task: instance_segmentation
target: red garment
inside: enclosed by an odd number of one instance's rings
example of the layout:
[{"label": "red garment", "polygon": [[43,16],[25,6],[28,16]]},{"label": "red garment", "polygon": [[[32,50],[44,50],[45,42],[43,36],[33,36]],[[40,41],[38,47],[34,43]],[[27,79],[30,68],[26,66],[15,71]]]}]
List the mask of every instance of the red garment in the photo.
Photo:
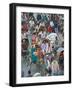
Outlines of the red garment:
[{"label": "red garment", "polygon": [[32,35],[32,41],[36,41],[36,35]]},{"label": "red garment", "polygon": [[48,28],[48,32],[52,33],[51,32],[53,31],[50,25]]},{"label": "red garment", "polygon": [[22,27],[24,31],[28,31],[28,24],[24,23],[26,24],[22,24],[24,25]]}]

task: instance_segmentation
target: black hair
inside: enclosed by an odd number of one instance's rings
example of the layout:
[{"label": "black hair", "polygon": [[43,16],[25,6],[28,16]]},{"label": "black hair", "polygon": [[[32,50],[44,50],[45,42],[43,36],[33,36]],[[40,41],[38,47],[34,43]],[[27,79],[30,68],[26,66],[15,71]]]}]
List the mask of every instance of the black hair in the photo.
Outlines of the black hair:
[{"label": "black hair", "polygon": [[31,73],[30,69],[28,72],[29,76]]}]

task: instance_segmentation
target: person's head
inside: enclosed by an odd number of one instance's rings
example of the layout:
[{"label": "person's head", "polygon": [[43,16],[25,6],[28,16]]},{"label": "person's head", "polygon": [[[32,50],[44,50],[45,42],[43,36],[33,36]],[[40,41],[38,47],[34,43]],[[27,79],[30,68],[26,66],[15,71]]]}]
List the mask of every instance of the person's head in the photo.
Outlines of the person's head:
[{"label": "person's head", "polygon": [[37,17],[38,22],[40,19],[41,21],[42,16],[41,18],[41,14],[38,14]]},{"label": "person's head", "polygon": [[39,31],[43,31],[44,29],[44,27],[42,26],[40,26]]},{"label": "person's head", "polygon": [[29,17],[32,18],[33,17],[33,13],[29,13]]},{"label": "person's head", "polygon": [[49,43],[49,40],[47,39],[45,39],[45,43]]},{"label": "person's head", "polygon": [[36,43],[35,47],[38,48],[39,47]]},{"label": "person's head", "polygon": [[24,31],[22,27],[21,32],[21,34],[24,34]]},{"label": "person's head", "polygon": [[38,45],[36,48],[37,51],[40,51],[41,49],[40,45],[39,47]]},{"label": "person's head", "polygon": [[34,32],[33,35],[36,35],[36,32]]},{"label": "person's head", "polygon": [[60,57],[64,57],[64,51],[65,50],[61,51],[60,56]]},{"label": "person's head", "polygon": [[55,18],[56,21],[58,17],[58,15],[55,14],[54,18]]},{"label": "person's head", "polygon": [[29,75],[31,75],[31,71],[29,69],[28,74]]},{"label": "person's head", "polygon": [[42,43],[46,44],[44,43],[46,43],[44,39]]}]

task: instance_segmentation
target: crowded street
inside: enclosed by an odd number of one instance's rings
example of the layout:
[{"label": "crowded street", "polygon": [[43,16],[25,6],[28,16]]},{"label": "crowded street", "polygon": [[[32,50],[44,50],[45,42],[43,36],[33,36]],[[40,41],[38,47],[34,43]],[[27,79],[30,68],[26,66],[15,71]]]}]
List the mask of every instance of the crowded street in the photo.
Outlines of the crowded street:
[{"label": "crowded street", "polygon": [[30,13],[22,12],[21,15],[21,77],[30,77],[47,76],[55,76],[64,75],[64,15],[62,14],[58,14],[42,13]]}]

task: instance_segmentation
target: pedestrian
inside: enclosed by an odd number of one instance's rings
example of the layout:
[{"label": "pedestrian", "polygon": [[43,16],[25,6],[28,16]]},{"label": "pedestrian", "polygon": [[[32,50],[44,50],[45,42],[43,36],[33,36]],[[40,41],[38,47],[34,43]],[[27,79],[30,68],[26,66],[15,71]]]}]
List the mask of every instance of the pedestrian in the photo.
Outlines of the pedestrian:
[{"label": "pedestrian", "polygon": [[53,32],[53,30],[50,24],[49,23],[48,28],[47,30],[48,34]]},{"label": "pedestrian", "polygon": [[31,51],[31,57],[32,63],[36,63],[38,60],[38,58],[35,52],[36,52],[36,47],[34,46],[36,45],[32,46]]},{"label": "pedestrian", "polygon": [[59,69],[59,65],[57,60],[53,60],[51,64],[52,75],[58,75]]},{"label": "pedestrian", "polygon": [[45,40],[44,40],[41,45],[42,52],[45,53],[46,51],[46,46],[47,48],[46,44]]}]

